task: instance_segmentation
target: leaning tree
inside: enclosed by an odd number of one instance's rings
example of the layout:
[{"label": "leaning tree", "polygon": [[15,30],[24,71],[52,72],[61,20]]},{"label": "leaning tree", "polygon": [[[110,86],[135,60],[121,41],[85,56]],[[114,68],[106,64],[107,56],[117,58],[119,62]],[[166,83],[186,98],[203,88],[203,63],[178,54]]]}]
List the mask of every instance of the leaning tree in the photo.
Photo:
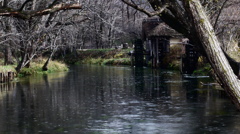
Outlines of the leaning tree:
[{"label": "leaning tree", "polygon": [[[234,73],[221,47],[222,43],[217,36],[218,32],[214,28],[217,24],[213,23],[216,22],[216,23],[220,20],[212,21],[208,13],[207,15],[208,8],[212,8],[210,1],[202,0],[203,1],[197,0],[147,0],[143,3],[145,1],[124,0],[120,0],[138,10],[143,12],[149,16],[149,17],[154,16],[159,16],[163,21],[174,29],[188,38],[198,47],[199,51],[201,51],[207,56],[210,63],[215,73],[218,78],[220,84],[230,96],[235,105],[240,109],[240,81]],[[148,8],[143,8],[140,4],[149,4]],[[239,4],[239,2],[235,0],[230,1],[236,4]],[[219,6],[217,6],[211,11],[216,11]],[[217,1],[213,1],[214,3],[219,2]],[[219,19],[218,14],[216,18]],[[222,4],[225,5],[225,3]]]}]

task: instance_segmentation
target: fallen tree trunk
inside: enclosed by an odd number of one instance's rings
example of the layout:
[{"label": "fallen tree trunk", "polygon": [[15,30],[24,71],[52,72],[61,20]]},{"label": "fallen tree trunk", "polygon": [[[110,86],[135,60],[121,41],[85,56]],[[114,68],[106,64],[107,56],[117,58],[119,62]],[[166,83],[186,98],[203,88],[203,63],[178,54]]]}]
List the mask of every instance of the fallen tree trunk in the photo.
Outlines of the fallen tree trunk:
[{"label": "fallen tree trunk", "polygon": [[232,100],[239,110],[240,108],[240,82],[236,75],[234,73],[225,55],[220,46],[220,43],[214,32],[214,30],[199,0],[190,0],[192,1],[188,1],[189,10],[193,20],[197,35],[197,36],[200,40],[207,55],[211,65],[219,79],[221,85],[224,89],[230,96]]}]

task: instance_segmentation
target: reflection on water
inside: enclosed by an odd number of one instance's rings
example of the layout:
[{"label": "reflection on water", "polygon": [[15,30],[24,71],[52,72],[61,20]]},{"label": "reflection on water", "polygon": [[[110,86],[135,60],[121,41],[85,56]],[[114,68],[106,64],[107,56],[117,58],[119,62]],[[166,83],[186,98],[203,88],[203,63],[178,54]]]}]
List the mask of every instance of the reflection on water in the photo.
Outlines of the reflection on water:
[{"label": "reflection on water", "polygon": [[178,72],[151,70],[152,69],[141,69],[125,67],[106,67],[96,66],[85,65],[81,66],[73,66],[70,72],[46,75],[32,76],[25,79],[17,83],[8,85],[0,85],[0,134],[58,134],[60,133],[81,134],[176,134],[229,133],[240,133],[240,115],[235,108],[221,90],[216,90],[214,86],[207,85],[201,86],[200,81],[205,82],[209,82],[208,78],[202,77],[198,78],[186,77],[183,78]]}]

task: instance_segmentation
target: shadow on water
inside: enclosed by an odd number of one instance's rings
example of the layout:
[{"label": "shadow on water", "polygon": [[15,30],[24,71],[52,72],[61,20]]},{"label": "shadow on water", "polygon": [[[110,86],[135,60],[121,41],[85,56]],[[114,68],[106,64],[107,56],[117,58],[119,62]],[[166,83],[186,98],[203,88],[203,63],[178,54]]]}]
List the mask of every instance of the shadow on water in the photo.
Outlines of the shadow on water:
[{"label": "shadow on water", "polygon": [[169,99],[169,93],[170,95],[168,88],[169,85],[164,83],[165,78],[164,73],[159,71],[160,70],[148,70],[141,68],[134,68],[133,71],[135,73],[133,73],[135,81],[135,87],[136,95],[138,95],[142,97],[146,100],[150,100],[150,101],[155,98],[162,98]]},{"label": "shadow on water", "polygon": [[41,134],[77,133],[90,134],[94,133],[105,134],[110,134],[114,133],[121,134],[159,134],[177,134],[228,133],[232,134],[240,132],[240,115],[235,108],[221,90],[216,90],[216,87],[211,85],[201,85],[200,82],[212,82],[207,78],[202,78],[182,77],[179,72],[175,72],[166,70],[155,70],[144,68],[114,67],[104,66],[81,65],[83,66],[72,66],[70,72],[46,75],[32,76],[25,79],[11,86],[1,86],[0,95],[0,134],[7,134],[15,133],[26,134],[30,134],[37,133]]}]

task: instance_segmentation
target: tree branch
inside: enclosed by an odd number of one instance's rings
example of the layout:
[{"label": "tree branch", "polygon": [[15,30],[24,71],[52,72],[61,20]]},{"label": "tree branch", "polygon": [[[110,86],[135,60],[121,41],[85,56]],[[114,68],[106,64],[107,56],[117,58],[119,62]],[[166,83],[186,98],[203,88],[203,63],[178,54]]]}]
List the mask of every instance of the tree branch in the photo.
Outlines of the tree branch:
[{"label": "tree branch", "polygon": [[20,11],[10,8],[6,8],[0,9],[0,16],[10,16],[23,19],[29,19],[33,17],[45,15],[56,12],[63,10],[78,9],[82,9],[82,5],[78,4],[66,4],[63,3],[55,5],[50,8],[42,9],[44,10],[34,11]]},{"label": "tree branch", "polygon": [[70,25],[79,24],[88,20],[89,20],[89,18],[85,18],[83,19],[78,21],[74,21],[64,22],[65,23],[61,22],[57,22],[54,26],[54,27],[57,26],[62,26],[62,25],[66,26]]},{"label": "tree branch", "polygon": [[152,12],[150,12],[142,8],[135,4],[130,2],[127,0],[121,0],[122,2],[130,6],[135,9],[140,11],[146,14],[146,16],[147,14],[149,18],[150,17],[158,15],[162,13],[168,6],[167,4],[163,5],[163,7],[159,8],[159,10]]},{"label": "tree branch", "polygon": [[26,0],[22,5],[19,10],[20,11],[22,11],[27,4],[28,3],[32,1],[33,0]]},{"label": "tree branch", "polygon": [[215,21],[214,26],[213,25],[214,30],[216,30],[217,24],[220,16],[225,6],[228,1],[229,0],[225,0],[222,5],[219,11]]}]

